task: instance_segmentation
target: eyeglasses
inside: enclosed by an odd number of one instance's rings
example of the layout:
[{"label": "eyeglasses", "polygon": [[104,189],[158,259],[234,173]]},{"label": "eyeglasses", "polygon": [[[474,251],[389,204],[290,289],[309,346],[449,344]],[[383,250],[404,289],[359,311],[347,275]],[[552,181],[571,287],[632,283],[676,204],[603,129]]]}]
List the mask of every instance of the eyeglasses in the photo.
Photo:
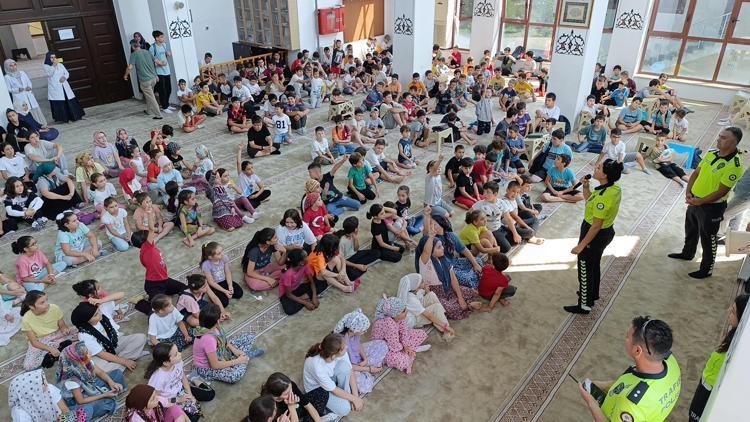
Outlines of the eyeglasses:
[{"label": "eyeglasses", "polygon": [[653,320],[648,319],[644,324],[641,329],[641,335],[644,343],[645,343],[648,354],[651,355],[651,353],[649,345],[647,339],[647,331],[649,323]]}]

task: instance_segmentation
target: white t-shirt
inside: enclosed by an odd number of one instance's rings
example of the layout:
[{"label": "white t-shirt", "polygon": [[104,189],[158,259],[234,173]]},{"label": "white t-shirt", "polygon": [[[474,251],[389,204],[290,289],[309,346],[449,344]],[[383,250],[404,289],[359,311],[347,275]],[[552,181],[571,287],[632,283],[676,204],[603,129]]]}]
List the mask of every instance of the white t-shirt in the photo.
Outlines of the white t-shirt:
[{"label": "white t-shirt", "polygon": [[406,308],[407,312],[406,322],[408,327],[413,328],[418,328],[417,325],[419,317],[425,310],[422,301],[424,296],[424,292],[421,288],[415,293],[409,292],[407,296]]},{"label": "white t-shirt", "polygon": [[494,203],[484,200],[476,202],[472,207],[472,209],[477,209],[483,211],[487,218],[486,227],[493,232],[501,228],[503,224],[502,215],[506,212],[510,211],[509,206],[499,199],[494,202]]},{"label": "white t-shirt", "polygon": [[18,177],[22,177],[25,175],[26,163],[25,156],[20,153],[16,153],[14,157],[10,158],[3,156],[0,159],[0,171],[4,171],[7,172],[9,177],[13,176]]},{"label": "white t-shirt", "polygon": [[272,118],[273,123],[275,130],[276,134],[283,134],[288,133],[291,125],[291,122],[289,116],[284,114],[280,116],[275,113]]},{"label": "white t-shirt", "polygon": [[201,162],[199,166],[195,169],[194,173],[195,175],[204,176],[209,170],[213,170],[214,168],[214,164],[212,160],[210,158],[206,157]]},{"label": "white t-shirt", "polygon": [[254,84],[252,84],[246,85],[251,95],[258,95],[261,91],[261,90],[260,86],[256,83]]},{"label": "white t-shirt", "polygon": [[248,176],[241,172],[238,175],[238,187],[242,192],[243,196],[249,196],[259,189],[258,187],[261,182],[260,178],[255,174]]},{"label": "white t-shirt", "polygon": [[[89,352],[91,356],[95,356],[104,350],[95,337],[90,334],[86,333],[79,332],[78,336],[80,341],[84,343]],[[93,326],[93,327],[106,337],[106,332],[100,322]],[[115,331],[118,331],[118,336],[122,336],[119,332],[119,326],[114,320],[110,319],[110,322]]]},{"label": "white t-shirt", "polygon": [[316,140],[313,140],[312,145],[311,158],[313,159],[317,158],[319,154],[324,155],[328,154],[329,150],[329,146],[327,138],[323,138],[320,142]]},{"label": "white t-shirt", "polygon": [[185,97],[189,96],[192,92],[193,91],[189,88],[187,88],[184,90],[178,89],[176,93],[176,95],[179,97],[177,98]]},{"label": "white t-shirt", "polygon": [[311,81],[311,95],[316,96],[320,96],[322,93],[324,83],[322,78],[318,77],[319,78],[313,78]]},{"label": "white t-shirt", "polygon": [[498,200],[499,206],[503,208],[505,212],[513,213],[517,214],[518,210],[518,205],[516,200],[514,199],[510,199],[506,197],[502,197],[504,198]]},{"label": "white t-shirt", "polygon": [[91,191],[91,195],[93,202],[95,206],[99,205],[103,205],[104,200],[110,197],[116,197],[117,193],[113,184],[108,182],[107,182],[103,191],[95,190]]},{"label": "white t-shirt", "polygon": [[687,133],[688,129],[688,123],[687,119],[683,118],[680,120],[676,119],[678,118],[673,118],[672,121],[672,133],[676,135],[683,135]]},{"label": "white t-shirt", "polygon": [[380,163],[386,159],[385,152],[378,154],[373,150],[375,149],[371,149],[367,151],[365,157],[365,161],[374,169],[380,166]]},{"label": "white t-shirt", "polygon": [[626,145],[622,142],[620,142],[616,145],[610,142],[605,144],[602,151],[605,155],[605,157],[616,161],[620,161],[624,157],[626,150]]},{"label": "white t-shirt", "polygon": [[241,84],[239,88],[235,86],[232,89],[232,96],[236,97],[242,102],[246,101],[251,100],[251,94],[249,88],[244,85]]},{"label": "white t-shirt", "polygon": [[305,391],[311,391],[321,386],[325,391],[332,392],[337,386],[333,380],[335,367],[339,360],[345,359],[349,360],[348,353],[344,353],[341,357],[335,359],[330,362],[326,362],[326,360],[319,355],[306,358],[303,369],[303,382]]},{"label": "white t-shirt", "polygon": [[550,118],[559,119],[560,115],[560,108],[556,105],[551,108],[546,108],[548,107],[544,106],[540,109],[543,114],[548,118]]},{"label": "white t-shirt", "polygon": [[276,232],[279,244],[283,246],[294,244],[306,244],[311,245],[316,243],[317,239],[310,229],[307,223],[303,221],[301,228],[290,230],[284,225],[277,225]]},{"label": "white t-shirt", "polygon": [[[122,234],[126,233],[125,223],[124,221],[127,216],[127,211],[118,207],[117,215],[113,216],[109,211],[104,211],[101,216],[101,224],[107,225],[112,224],[114,229],[118,234]],[[113,235],[107,230],[107,234],[110,238]]]},{"label": "white t-shirt", "polygon": [[173,311],[169,314],[163,317],[159,316],[154,312],[149,316],[148,333],[149,336],[153,336],[158,339],[168,339],[177,331],[179,322],[183,320],[183,315],[177,309],[173,307]]}]

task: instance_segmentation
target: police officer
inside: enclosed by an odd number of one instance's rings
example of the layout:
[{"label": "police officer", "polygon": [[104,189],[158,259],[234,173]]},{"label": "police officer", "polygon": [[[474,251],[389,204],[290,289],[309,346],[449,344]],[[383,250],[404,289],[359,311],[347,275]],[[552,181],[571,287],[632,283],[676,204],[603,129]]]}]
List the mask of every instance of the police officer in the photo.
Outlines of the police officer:
[{"label": "police officer", "polygon": [[626,422],[661,422],[667,418],[677,402],[681,389],[681,372],[675,357],[671,354],[672,338],[672,331],[666,322],[639,316],[633,319],[627,333],[625,344],[628,355],[636,364],[629,368],[615,381],[592,381],[598,388],[607,392],[601,407],[596,399],[581,384],[578,389],[595,421]]},{"label": "police officer", "polygon": [[583,194],[586,199],[584,219],[581,225],[579,243],[570,252],[578,256],[577,267],[578,265],[579,297],[578,304],[564,307],[565,311],[576,314],[588,314],[595,301],[599,299],[600,269],[601,260],[605,247],[614,240],[615,233],[613,225],[616,218],[621,200],[621,188],[614,183],[620,179],[623,169],[623,164],[610,158],[596,166],[593,178],[600,182],[598,186],[591,192],[588,178],[582,179],[583,189]]},{"label": "police officer", "polygon": [[727,127],[719,133],[717,144],[718,149],[711,149],[701,161],[699,167],[691,174],[686,191],[686,201],[688,205],[685,220],[685,239],[683,248],[681,252],[668,254],[670,258],[685,260],[692,260],[695,255],[699,237],[703,251],[700,269],[688,274],[692,278],[701,279],[711,277],[716,255],[717,243],[717,234],[727,206],[727,199],[730,191],[742,175],[743,170],[741,158],[737,146],[742,138],[742,131],[736,127]]}]

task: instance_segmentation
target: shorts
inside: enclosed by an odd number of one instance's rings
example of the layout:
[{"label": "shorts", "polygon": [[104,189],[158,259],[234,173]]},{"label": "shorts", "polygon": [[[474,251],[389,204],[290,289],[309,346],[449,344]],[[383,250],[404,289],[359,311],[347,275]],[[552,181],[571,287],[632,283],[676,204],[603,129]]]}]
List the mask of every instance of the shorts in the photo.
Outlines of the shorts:
[{"label": "shorts", "polygon": [[636,158],[638,153],[636,152],[630,152],[625,154],[623,159],[623,163],[634,162],[636,161]]},{"label": "shorts", "polygon": [[510,160],[509,165],[510,163],[510,166],[516,169],[526,168],[520,158],[515,159],[517,160]]},{"label": "shorts", "polygon": [[284,133],[276,133],[273,138],[273,143],[275,144],[279,144],[283,142],[288,142],[290,138],[289,133],[290,132],[286,132]]},{"label": "shorts", "polygon": [[[575,189],[574,190],[567,192],[566,195],[575,196],[581,193],[579,190]],[[563,191],[568,188],[562,187],[554,187],[553,185],[553,189],[558,192]],[[553,195],[554,193],[548,189],[546,189],[545,192],[546,193]]]}]

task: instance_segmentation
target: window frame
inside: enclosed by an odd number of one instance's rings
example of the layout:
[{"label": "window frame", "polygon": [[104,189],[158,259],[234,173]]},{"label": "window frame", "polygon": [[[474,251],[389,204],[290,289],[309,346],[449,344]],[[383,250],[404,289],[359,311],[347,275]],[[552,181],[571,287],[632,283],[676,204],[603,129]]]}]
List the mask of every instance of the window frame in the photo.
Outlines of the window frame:
[{"label": "window frame", "polygon": [[[716,38],[693,36],[689,35],[696,7],[698,0],[688,0],[687,12],[681,32],[655,31],[654,27],[660,4],[664,0],[655,0],[651,14],[642,52],[646,52],[652,37],[666,38],[680,41],[680,46],[673,73],[666,74],[671,78],[700,82],[706,82],[739,87],[750,87],[750,84],[740,84],[718,80],[725,52],[728,44],[750,45],[750,39],[733,38],[738,19],[738,14],[743,3],[750,3],[746,0],[734,0],[729,24],[728,24],[723,38]],[[685,50],[688,43],[698,41],[710,42],[722,44],[720,50],[711,79],[705,79],[678,75],[685,55]],[[638,74],[659,76],[658,74],[644,69],[645,54],[641,54],[638,70]]]},{"label": "window frame", "polygon": [[[506,4],[507,0],[503,0],[503,12],[500,18],[500,35],[498,42],[500,44],[496,50],[502,51],[503,45],[503,38],[504,28],[506,24],[524,25],[523,40],[522,44],[527,52],[528,38],[530,27],[541,27],[552,28],[550,56],[545,59],[550,61],[554,50],[554,44],[555,38],[558,28],[558,22],[561,9],[562,0],[556,0],[555,13],[553,23],[530,22],[532,9],[536,0],[525,0],[525,14],[524,19],[506,18],[507,10]],[[514,49],[515,45],[509,48]]]}]

